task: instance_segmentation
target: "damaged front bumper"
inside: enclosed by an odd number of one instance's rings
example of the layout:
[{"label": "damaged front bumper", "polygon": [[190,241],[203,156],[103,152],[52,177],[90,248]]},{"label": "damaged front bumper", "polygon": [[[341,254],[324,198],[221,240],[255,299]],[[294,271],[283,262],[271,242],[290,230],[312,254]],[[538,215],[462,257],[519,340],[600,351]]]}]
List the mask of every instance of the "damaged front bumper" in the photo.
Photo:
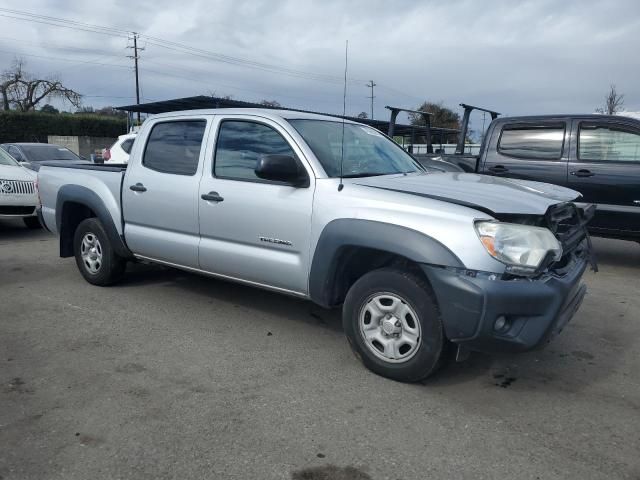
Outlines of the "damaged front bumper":
[{"label": "damaged front bumper", "polygon": [[438,301],[447,338],[461,347],[471,350],[487,352],[514,352],[531,350],[545,343],[556,334],[560,332],[571,319],[581,304],[586,292],[586,286],[580,282],[588,263],[587,249],[583,255],[574,257],[560,274],[548,273],[535,279],[501,279],[494,275],[481,275],[476,272],[421,265],[431,283]]}]

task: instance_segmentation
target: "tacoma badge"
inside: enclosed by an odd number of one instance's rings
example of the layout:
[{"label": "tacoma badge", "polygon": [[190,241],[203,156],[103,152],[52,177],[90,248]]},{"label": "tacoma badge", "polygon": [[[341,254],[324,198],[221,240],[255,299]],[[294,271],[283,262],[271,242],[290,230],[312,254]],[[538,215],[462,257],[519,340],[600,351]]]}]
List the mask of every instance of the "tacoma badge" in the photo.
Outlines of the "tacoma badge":
[{"label": "tacoma badge", "polygon": [[270,243],[285,245],[290,246],[292,245],[292,242],[285,240],[260,236],[259,239],[260,241]]}]

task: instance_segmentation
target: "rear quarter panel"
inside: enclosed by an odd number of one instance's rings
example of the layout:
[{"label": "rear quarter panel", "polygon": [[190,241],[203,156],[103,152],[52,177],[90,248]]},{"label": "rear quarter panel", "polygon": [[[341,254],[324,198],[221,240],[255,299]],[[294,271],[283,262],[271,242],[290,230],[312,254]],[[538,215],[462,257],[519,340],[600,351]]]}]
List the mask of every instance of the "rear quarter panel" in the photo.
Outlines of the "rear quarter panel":
[{"label": "rear quarter panel", "polygon": [[43,166],[38,173],[38,183],[42,208],[42,215],[47,228],[53,233],[59,234],[56,222],[56,207],[59,190],[66,185],[76,185],[84,187],[96,193],[101,199],[112,218],[118,234],[123,235],[122,227],[120,201],[121,186],[124,172],[114,171],[106,171],[57,167]]}]

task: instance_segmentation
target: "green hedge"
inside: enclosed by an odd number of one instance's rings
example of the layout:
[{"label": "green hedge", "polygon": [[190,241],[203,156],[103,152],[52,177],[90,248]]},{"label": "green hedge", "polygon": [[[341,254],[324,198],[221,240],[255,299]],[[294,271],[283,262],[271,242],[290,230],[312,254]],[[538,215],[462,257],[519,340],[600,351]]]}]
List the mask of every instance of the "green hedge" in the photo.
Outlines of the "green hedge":
[{"label": "green hedge", "polygon": [[47,142],[48,135],[80,136],[107,137],[115,137],[126,133],[126,120],[86,114],[52,114],[37,112],[26,112],[0,111],[0,143],[15,142]]}]

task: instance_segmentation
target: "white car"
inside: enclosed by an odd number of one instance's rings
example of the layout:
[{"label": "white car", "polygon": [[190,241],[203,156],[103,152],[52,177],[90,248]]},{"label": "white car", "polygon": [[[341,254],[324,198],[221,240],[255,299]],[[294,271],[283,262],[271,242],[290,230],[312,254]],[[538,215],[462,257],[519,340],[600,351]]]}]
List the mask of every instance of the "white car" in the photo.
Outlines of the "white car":
[{"label": "white car", "polygon": [[103,150],[102,155],[104,163],[120,164],[124,164],[128,163],[130,153],[137,134],[135,133],[129,133],[118,137],[117,141],[110,147]]},{"label": "white car", "polygon": [[24,223],[29,228],[40,228],[40,223],[36,215],[36,208],[39,204],[39,201],[36,189],[36,173],[26,168],[21,166],[4,150],[0,148],[0,218],[23,218]]}]

